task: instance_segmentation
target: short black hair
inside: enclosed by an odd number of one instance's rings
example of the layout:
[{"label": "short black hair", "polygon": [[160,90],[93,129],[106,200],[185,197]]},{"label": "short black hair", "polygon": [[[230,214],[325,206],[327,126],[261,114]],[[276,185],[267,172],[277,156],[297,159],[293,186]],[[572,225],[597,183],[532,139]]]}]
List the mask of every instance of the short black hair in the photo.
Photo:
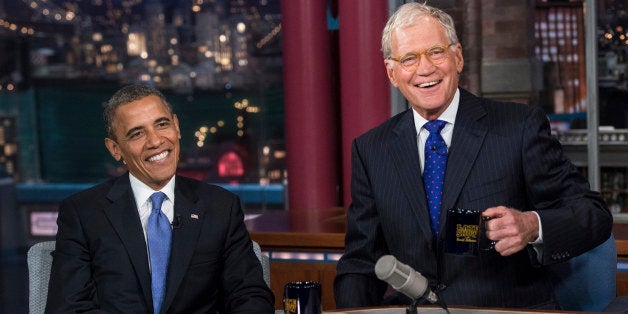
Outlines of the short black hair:
[{"label": "short black hair", "polygon": [[107,136],[112,139],[116,139],[113,128],[113,122],[116,109],[122,105],[127,104],[151,95],[159,97],[166,106],[172,115],[172,108],[165,98],[165,97],[159,90],[147,85],[135,84],[126,86],[118,90],[104,105],[103,118],[105,125]]}]

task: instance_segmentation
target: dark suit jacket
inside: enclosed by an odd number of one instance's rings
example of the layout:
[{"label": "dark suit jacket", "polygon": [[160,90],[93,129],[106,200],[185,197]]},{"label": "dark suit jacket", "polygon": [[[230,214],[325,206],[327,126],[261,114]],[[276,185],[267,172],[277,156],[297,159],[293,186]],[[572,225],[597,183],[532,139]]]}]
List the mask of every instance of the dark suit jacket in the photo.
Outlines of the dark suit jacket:
[{"label": "dark suit jacket", "polygon": [[[146,245],[128,174],[69,197],[61,203],[58,219],[58,228],[48,295],[47,313],[64,313],[88,311],[118,313],[153,313],[149,264]],[[180,220],[180,227],[173,228],[171,254],[168,271],[166,294],[161,313],[273,313],[273,295],[263,280],[262,267],[254,253],[249,235],[243,222],[243,213],[237,196],[221,188],[183,177],[176,176],[174,213]]]},{"label": "dark suit jacket", "polygon": [[544,245],[540,266],[532,246],[507,258],[494,252],[482,257],[451,255],[443,251],[444,231],[447,215],[441,214],[441,236],[435,244],[430,229],[429,212],[420,171],[416,131],[411,110],[407,110],[357,138],[352,145],[352,203],[348,211],[345,254],[338,263],[335,284],[336,303],[340,307],[358,307],[385,303],[408,304],[409,300],[398,293],[386,293],[387,299],[383,300],[387,285],[374,276],[374,264],[383,254],[390,254],[428,278],[432,289],[449,305],[505,307],[552,307],[555,302],[551,285],[542,266],[562,261],[585,252],[608,239],[612,225],[612,216],[598,193],[590,191],[588,183],[562,153],[560,145],[551,135],[547,117],[540,108],[510,103],[502,103],[480,98],[462,90],[447,164],[441,213],[453,208],[484,210],[494,206],[503,205],[522,210],[536,210],[541,218]]}]

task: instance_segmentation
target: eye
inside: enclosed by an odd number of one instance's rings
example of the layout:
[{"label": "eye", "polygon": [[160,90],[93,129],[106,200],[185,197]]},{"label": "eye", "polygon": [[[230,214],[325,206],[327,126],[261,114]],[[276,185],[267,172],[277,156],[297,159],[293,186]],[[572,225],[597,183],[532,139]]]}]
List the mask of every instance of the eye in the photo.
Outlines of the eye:
[{"label": "eye", "polygon": [[170,126],[170,122],[166,121],[162,121],[162,122],[157,123],[156,127],[159,129],[164,129],[169,127]]},{"label": "eye", "polygon": [[134,140],[140,138],[143,134],[143,132],[141,131],[136,131],[131,133],[126,137],[130,140]]},{"label": "eye", "polygon": [[427,51],[427,55],[431,58],[438,58],[443,56],[445,51],[446,50],[442,47],[433,47]]},{"label": "eye", "polygon": [[418,58],[416,53],[409,53],[405,55],[398,61],[404,66],[407,66],[412,65],[416,62]]}]

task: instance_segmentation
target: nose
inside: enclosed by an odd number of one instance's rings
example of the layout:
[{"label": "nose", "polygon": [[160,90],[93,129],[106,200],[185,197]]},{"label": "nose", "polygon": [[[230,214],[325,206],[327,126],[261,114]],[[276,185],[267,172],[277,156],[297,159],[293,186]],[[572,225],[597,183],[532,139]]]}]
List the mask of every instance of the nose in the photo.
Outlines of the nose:
[{"label": "nose", "polygon": [[422,75],[429,74],[433,72],[435,68],[435,66],[427,55],[423,54],[422,54],[417,57],[419,58],[415,69],[414,72],[420,75]]},{"label": "nose", "polygon": [[158,147],[163,143],[163,139],[160,135],[156,130],[150,130],[148,131],[147,132],[147,145],[150,147]]}]

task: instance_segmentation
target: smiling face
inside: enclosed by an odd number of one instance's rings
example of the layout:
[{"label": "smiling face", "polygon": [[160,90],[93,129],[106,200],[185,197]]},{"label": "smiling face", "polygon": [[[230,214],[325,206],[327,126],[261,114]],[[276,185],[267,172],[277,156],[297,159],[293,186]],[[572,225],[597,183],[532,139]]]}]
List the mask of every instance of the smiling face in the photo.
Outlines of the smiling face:
[{"label": "smiling face", "polygon": [[[420,62],[417,68],[411,72],[404,70],[398,62],[391,60],[385,60],[386,69],[390,82],[397,87],[409,102],[415,111],[428,120],[434,120],[443,113],[453,98],[458,86],[458,76],[463,67],[463,59],[461,49],[461,45],[458,43],[445,50],[446,55],[443,61],[435,65],[424,55],[420,56]],[[448,40],[443,27],[433,17],[426,15],[417,20],[414,24],[395,30],[391,35],[392,56],[397,57],[412,52],[421,52],[436,46],[447,46],[451,44]]]},{"label": "smiling face", "polygon": [[161,189],[175,174],[178,162],[180,150],[180,132],[177,117],[169,111],[167,107],[158,96],[150,95],[137,100],[120,106],[116,109],[112,125],[114,138],[105,138],[105,145],[112,156],[118,161],[123,160],[126,164],[130,173],[155,190]]}]

